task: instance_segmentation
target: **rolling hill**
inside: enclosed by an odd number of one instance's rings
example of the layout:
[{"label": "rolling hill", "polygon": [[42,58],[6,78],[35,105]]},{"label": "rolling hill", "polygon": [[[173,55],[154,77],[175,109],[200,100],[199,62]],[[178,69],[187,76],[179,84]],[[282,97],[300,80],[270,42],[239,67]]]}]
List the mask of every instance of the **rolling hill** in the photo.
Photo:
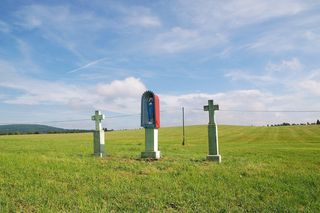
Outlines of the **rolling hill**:
[{"label": "rolling hill", "polygon": [[0,125],[0,134],[23,134],[40,133],[38,134],[45,133],[61,133],[70,132],[83,131],[81,130],[74,130],[59,128],[45,125],[33,124],[13,124],[11,125]]}]

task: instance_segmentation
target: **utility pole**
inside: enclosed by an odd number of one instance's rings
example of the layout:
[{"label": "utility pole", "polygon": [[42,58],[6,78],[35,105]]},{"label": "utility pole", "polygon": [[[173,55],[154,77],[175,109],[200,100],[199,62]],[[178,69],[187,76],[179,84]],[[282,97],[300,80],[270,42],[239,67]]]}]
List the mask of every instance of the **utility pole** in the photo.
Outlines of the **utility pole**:
[{"label": "utility pole", "polygon": [[185,126],[184,111],[184,107],[182,107],[182,116],[183,130],[183,139],[182,144],[184,147],[185,143]]}]

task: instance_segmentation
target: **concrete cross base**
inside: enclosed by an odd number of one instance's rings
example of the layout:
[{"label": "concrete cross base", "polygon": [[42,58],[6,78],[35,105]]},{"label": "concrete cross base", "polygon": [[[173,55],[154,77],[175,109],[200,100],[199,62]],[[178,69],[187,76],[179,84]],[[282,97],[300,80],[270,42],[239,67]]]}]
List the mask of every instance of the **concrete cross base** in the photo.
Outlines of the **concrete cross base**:
[{"label": "concrete cross base", "polygon": [[101,157],[105,156],[105,134],[103,130],[99,130],[101,131],[94,131],[94,154],[95,156],[99,156]]},{"label": "concrete cross base", "polygon": [[160,159],[160,151],[145,151],[147,152],[142,152],[141,154],[141,158],[145,158],[156,159]]},{"label": "concrete cross base", "polygon": [[207,160],[212,161],[218,161],[216,162],[221,163],[221,155],[207,155]]},{"label": "concrete cross base", "polygon": [[[103,151],[101,152],[96,152],[95,151],[94,156],[101,157],[105,157],[106,155],[107,154]],[[104,144],[102,145],[100,145],[100,149],[103,150],[104,150]]]}]

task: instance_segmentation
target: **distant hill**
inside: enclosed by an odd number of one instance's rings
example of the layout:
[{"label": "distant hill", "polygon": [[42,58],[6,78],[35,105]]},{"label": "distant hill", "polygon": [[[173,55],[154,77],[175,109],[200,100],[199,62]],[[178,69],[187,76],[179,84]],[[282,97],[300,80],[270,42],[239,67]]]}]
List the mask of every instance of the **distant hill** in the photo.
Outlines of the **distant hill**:
[{"label": "distant hill", "polygon": [[11,125],[0,125],[0,135],[11,134],[33,134],[52,133],[62,133],[81,132],[87,132],[90,130],[85,130],[67,129],[59,128],[45,125],[31,124],[13,124]]}]

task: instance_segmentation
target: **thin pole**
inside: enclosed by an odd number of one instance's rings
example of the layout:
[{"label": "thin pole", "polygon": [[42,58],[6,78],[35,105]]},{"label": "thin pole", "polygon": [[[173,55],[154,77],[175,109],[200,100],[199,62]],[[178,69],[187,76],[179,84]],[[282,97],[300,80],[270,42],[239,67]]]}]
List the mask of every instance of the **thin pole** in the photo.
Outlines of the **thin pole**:
[{"label": "thin pole", "polygon": [[182,116],[183,130],[183,138],[182,145],[185,145],[185,126],[184,111],[184,107],[182,107]]}]

